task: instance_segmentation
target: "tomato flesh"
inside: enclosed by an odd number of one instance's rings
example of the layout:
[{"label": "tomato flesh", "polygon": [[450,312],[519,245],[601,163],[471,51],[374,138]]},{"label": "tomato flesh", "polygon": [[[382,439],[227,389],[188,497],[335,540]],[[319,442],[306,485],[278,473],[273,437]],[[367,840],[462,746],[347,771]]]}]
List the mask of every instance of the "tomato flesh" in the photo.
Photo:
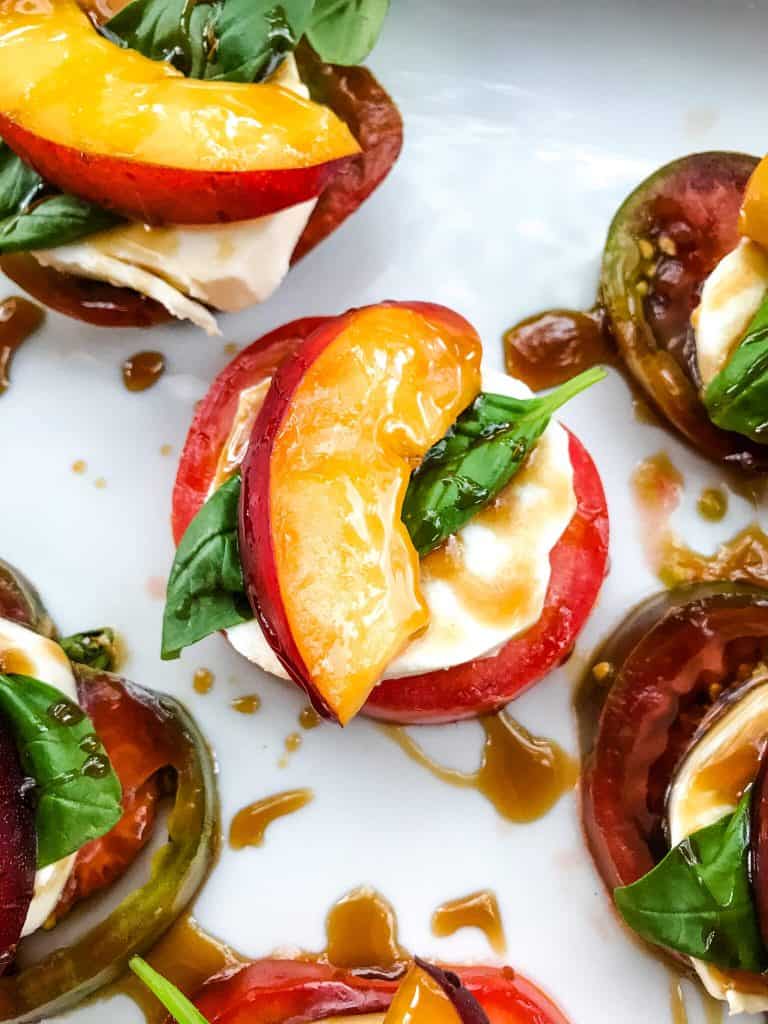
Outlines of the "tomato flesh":
[{"label": "tomato flesh", "polygon": [[[325,964],[286,960],[261,960],[212,979],[200,990],[194,1001],[210,1024],[300,1024],[339,1015],[386,1012],[398,986],[398,981],[381,976],[357,974]],[[509,968],[471,967],[451,967],[485,1010],[492,1024],[567,1024],[566,1018],[553,1002],[532,983]]]},{"label": "tomato flesh", "polygon": [[751,668],[764,658],[768,645],[768,597],[763,593],[734,585],[727,587],[697,586],[647,601],[605,644],[595,660],[613,666],[613,681],[602,702],[596,685],[583,701],[585,764],[581,782],[583,823],[594,861],[608,889],[632,883],[650,870],[669,849],[664,825],[668,788],[702,721],[722,694],[739,685]]},{"label": "tomato flesh", "polygon": [[602,263],[601,295],[618,348],[629,370],[658,409],[691,444],[711,458],[752,471],[768,468],[768,450],[742,436],[721,430],[713,425],[701,400],[693,330],[689,319],[698,302],[704,281],[718,263],[739,242],[738,217],[746,185],[757,160],[741,153],[700,153],[677,160],[654,173],[633,192],[618,211],[610,227]]}]

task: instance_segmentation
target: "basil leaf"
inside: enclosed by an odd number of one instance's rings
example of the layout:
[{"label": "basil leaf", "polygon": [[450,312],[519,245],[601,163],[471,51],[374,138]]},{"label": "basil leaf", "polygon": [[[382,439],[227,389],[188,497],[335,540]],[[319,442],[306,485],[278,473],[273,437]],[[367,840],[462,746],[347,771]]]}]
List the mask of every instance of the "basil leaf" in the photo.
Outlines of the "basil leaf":
[{"label": "basil leaf", "polygon": [[0,253],[7,253],[60,246],[76,241],[81,238],[106,229],[119,223],[119,219],[104,209],[72,196],[64,194],[56,194],[26,208],[21,208],[0,222]]},{"label": "basil leaf", "polygon": [[144,960],[136,955],[129,960],[129,967],[154,995],[164,1007],[170,1016],[179,1024],[209,1024],[206,1019],[197,1008],[175,985],[165,978]]},{"label": "basil leaf", "polygon": [[0,674],[0,712],[6,716],[12,729],[23,769],[36,782],[37,867],[42,868],[77,851],[86,843],[105,834],[119,821],[122,814],[120,783],[89,718],[82,709],[53,687],[32,677]]},{"label": "basil leaf", "polygon": [[188,77],[249,83],[261,81],[274,72],[286,54],[294,50],[305,30],[312,10],[312,0],[214,0],[190,5],[187,0],[134,0],[106,24],[106,32],[114,41],[130,47],[155,60],[167,60]]},{"label": "basil leaf", "polygon": [[113,671],[117,663],[117,642],[114,630],[107,627],[79,633],[62,639],[58,641],[70,661],[103,671]]},{"label": "basil leaf", "polygon": [[572,397],[605,377],[605,370],[594,368],[581,374],[545,396],[521,399],[482,393],[459,418],[443,439],[433,446],[411,478],[404,501],[402,516],[416,550],[423,557],[466,524],[480,509],[494,499],[516,473],[549,423],[552,414]]},{"label": "basil leaf", "polygon": [[369,55],[379,35],[389,7],[389,0],[315,0],[311,21],[307,31],[307,38],[316,52],[323,61],[343,65],[359,64]]},{"label": "basil leaf", "polygon": [[631,885],[613,890],[616,906],[627,924],[647,941],[726,968],[760,972],[768,965],[752,897],[748,867],[750,828],[750,790],[746,791],[734,813],[691,835],[672,850],[647,874]]},{"label": "basil leaf", "polygon": [[36,197],[44,186],[43,179],[4,143],[0,141],[0,218],[4,218],[28,206]]},{"label": "basil leaf", "polygon": [[768,444],[768,296],[767,294],[750,324],[744,337],[724,368],[712,380],[704,392],[704,401],[712,422],[723,429],[743,434],[759,443]]},{"label": "basil leaf", "polygon": [[201,508],[189,526],[178,547],[168,583],[163,625],[161,656],[166,660],[178,657],[181,649],[218,630],[227,628],[254,618],[246,596],[238,545],[238,508],[241,486],[240,476],[236,475],[216,491]]}]

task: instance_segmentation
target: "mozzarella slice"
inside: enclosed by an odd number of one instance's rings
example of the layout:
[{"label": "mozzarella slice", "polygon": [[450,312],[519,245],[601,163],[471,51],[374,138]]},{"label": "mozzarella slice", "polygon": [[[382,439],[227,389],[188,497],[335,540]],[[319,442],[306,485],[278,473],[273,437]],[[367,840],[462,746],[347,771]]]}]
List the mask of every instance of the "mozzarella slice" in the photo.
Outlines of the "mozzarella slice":
[{"label": "mozzarella slice", "polygon": [[[492,505],[480,512],[457,535],[421,562],[421,587],[432,617],[428,629],[391,662],[383,678],[394,678],[447,668],[478,658],[493,656],[504,644],[540,619],[550,578],[549,554],[577,510],[567,432],[555,421],[546,430],[523,468]],[[272,675],[288,677],[265,638],[258,622],[253,620],[226,631],[229,640],[240,653]],[[518,397],[530,396],[530,391],[520,382],[499,372],[483,371],[483,390]]]},{"label": "mozzarella slice", "polygon": [[[145,224],[129,224],[96,234],[81,242],[31,253],[41,264],[61,271],[133,289],[161,303],[174,317],[193,322],[212,336],[220,333],[214,316],[207,307],[232,313],[266,300],[277,289],[289,270],[291,257],[317,201],[313,199],[258,219],[217,225],[153,227]],[[305,98],[309,94],[299,77],[293,55],[288,56],[273,80]]]},{"label": "mozzarella slice", "polygon": [[[694,832],[711,824],[734,811],[747,785],[754,780],[764,739],[768,732],[768,676],[764,669],[753,681],[693,747],[678,770],[669,793],[668,818],[671,845],[676,845]],[[768,984],[757,986],[752,976],[747,987],[737,975],[693,958],[692,963],[708,993],[715,998],[727,1002],[730,1014],[768,1012]]]},{"label": "mozzarella slice", "polygon": [[[9,620],[0,617],[0,671],[34,677],[56,688],[76,704],[78,699],[75,680],[70,663],[61,647],[55,642]],[[33,897],[22,932],[23,936],[29,935],[43,925],[55,908],[68,879],[75,861],[76,853],[36,872]]]},{"label": "mozzarella slice", "polygon": [[702,382],[705,388],[725,366],[739,344],[768,291],[768,254],[752,241],[743,238],[737,247],[720,261],[706,280],[702,291],[700,303],[692,318],[695,332],[697,361]]}]

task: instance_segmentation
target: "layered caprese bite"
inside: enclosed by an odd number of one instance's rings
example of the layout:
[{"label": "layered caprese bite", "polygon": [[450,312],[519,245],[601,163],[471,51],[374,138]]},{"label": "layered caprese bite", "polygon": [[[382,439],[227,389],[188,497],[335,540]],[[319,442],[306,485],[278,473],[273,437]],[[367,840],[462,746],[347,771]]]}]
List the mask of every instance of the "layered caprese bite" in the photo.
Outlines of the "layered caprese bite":
[{"label": "layered caprese bite", "polygon": [[481,367],[482,342],[468,321],[445,307],[419,302],[386,302],[330,317],[299,320],[279,328],[241,352],[215,381],[197,410],[183,451],[173,494],[173,530],[178,547],[167,589],[162,645],[164,659],[220,629],[239,652],[266,671],[297,682],[322,714],[345,725],[358,711],[402,723],[450,721],[497,710],[541,678],[568,655],[597,597],[607,567],[608,518],[602,485],[594,464],[577,438],[551,417],[568,400],[603,377],[595,367],[547,394],[534,396],[519,381]]},{"label": "layered caprese bite", "polygon": [[375,0],[347,4],[316,0],[250,5],[231,0],[191,4],[184,0],[133,0],[104,23],[71,0],[0,0],[0,266],[8,276],[49,307],[101,326],[145,326],[172,317],[192,321],[210,334],[218,333],[215,311],[236,311],[265,300],[277,288],[293,263],[321,241],[364,201],[389,172],[402,146],[402,123],[395,105],[370,72],[357,66],[372,49],[389,5]]},{"label": "layered caprese bite", "polygon": [[510,967],[442,967],[418,958],[393,972],[373,969],[345,970],[326,963],[276,959],[262,960],[230,969],[210,979],[191,1000],[138,956],[130,963],[133,970],[179,1024],[303,1024],[320,1020],[332,1024],[521,1024],[568,1024],[561,1010],[536,986]]},{"label": "layered caprese bite", "polygon": [[642,938],[689,967],[713,997],[727,1002],[731,1012],[768,1012],[768,702],[768,597],[765,592],[735,585],[698,585],[651,599],[630,616],[599,652],[581,701],[581,721],[586,762],[582,779],[583,821],[591,854],[623,920]]},{"label": "layered caprese bite", "polygon": [[[66,1010],[125,970],[129,957],[148,949],[183,910],[203,880],[213,857],[217,831],[217,803],[212,758],[201,735],[180,704],[123,680],[112,672],[114,633],[104,629],[59,639],[36,591],[14,568],[0,561],[0,855],[0,1020],[36,1020]],[[150,878],[119,901],[100,902],[95,924],[37,960],[24,953],[26,936],[55,927],[73,907],[114,885],[129,869],[151,838],[165,799],[171,797],[166,844],[154,852]]]},{"label": "layered caprese bite", "polygon": [[765,471],[768,459],[768,161],[737,153],[711,152],[684,157],[658,170],[635,190],[618,211],[610,228],[602,265],[601,295],[610,327],[628,369],[666,419],[705,455],[745,469]]}]

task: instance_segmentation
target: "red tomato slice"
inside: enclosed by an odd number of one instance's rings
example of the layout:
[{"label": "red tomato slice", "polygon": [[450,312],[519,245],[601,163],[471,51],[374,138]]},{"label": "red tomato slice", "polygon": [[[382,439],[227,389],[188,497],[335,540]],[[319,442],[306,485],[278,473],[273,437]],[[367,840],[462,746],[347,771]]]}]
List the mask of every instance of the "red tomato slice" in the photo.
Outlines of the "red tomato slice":
[{"label": "red tomato slice", "polygon": [[[386,1011],[398,986],[397,980],[375,976],[367,977],[324,964],[287,960],[261,960],[211,980],[198,993],[194,1001],[210,1024],[302,1024],[338,1015],[350,1015]],[[532,983],[509,968],[451,966],[488,1014],[491,1024],[567,1024],[567,1019],[551,1000]]]},{"label": "red tomato slice", "polygon": [[582,726],[595,734],[583,736],[588,752],[581,785],[584,828],[594,861],[608,889],[632,883],[650,870],[669,849],[664,826],[667,792],[678,766],[714,702],[729,694],[764,657],[768,638],[768,602],[765,593],[731,585],[691,587],[652,599],[631,615],[602,648],[596,660],[614,666],[613,682],[600,708],[599,692],[584,710]]},{"label": "red tomato slice", "polygon": [[[364,706],[364,713],[379,719],[408,723],[436,723],[453,721],[496,710],[541,679],[569,653],[595,602],[606,571],[609,532],[607,507],[601,480],[591,458],[579,441],[571,434],[569,452],[574,471],[577,512],[550,555],[551,576],[542,615],[537,624],[505,645],[496,657],[479,659],[445,670],[381,682]],[[229,435],[241,391],[272,375],[283,360],[291,356],[311,332],[332,318],[315,318],[296,321],[277,329],[242,351],[218,376],[198,408],[185,443],[173,493],[172,516],[173,533],[177,545],[190,522],[205,501],[216,470],[219,454]]]}]

